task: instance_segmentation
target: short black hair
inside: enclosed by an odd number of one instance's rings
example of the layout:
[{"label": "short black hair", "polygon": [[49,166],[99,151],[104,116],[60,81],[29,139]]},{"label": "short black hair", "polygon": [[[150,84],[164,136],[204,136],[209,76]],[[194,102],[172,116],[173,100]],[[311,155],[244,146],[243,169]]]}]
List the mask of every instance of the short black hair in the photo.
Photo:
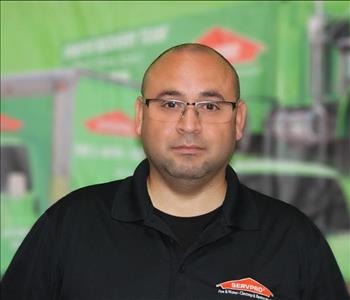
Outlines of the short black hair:
[{"label": "short black hair", "polygon": [[236,85],[236,93],[237,99],[240,99],[240,86],[239,77],[235,69],[229,61],[221,54],[214,49],[208,46],[202,44],[196,43],[183,43],[185,44],[180,44],[167,49],[160,54],[148,67],[145,72],[143,76],[141,88],[141,94],[143,97],[147,77],[149,73],[152,68],[158,61],[158,60],[166,54],[170,52],[180,51],[201,52],[211,53],[215,54],[220,57],[225,64],[229,67],[232,72]]}]

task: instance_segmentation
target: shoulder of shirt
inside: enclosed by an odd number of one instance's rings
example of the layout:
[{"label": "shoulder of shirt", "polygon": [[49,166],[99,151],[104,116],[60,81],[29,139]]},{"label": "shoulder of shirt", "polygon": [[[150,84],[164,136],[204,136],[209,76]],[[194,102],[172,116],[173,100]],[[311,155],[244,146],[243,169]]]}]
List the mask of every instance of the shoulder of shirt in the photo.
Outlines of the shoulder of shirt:
[{"label": "shoulder of shirt", "polygon": [[310,218],[297,208],[287,203],[280,200],[261,193],[241,184],[241,192],[244,198],[248,197],[252,200],[256,207],[261,226],[262,228],[267,227],[278,226],[279,230],[284,230],[301,238],[313,236],[317,238],[322,236],[322,234]]},{"label": "shoulder of shirt", "polygon": [[50,217],[58,214],[60,215],[68,211],[89,210],[89,209],[103,206],[108,209],[111,209],[116,192],[121,183],[132,180],[131,176],[124,179],[86,186],[73,191],[69,193],[65,196],[57,201],[51,206],[46,210],[45,214]]}]

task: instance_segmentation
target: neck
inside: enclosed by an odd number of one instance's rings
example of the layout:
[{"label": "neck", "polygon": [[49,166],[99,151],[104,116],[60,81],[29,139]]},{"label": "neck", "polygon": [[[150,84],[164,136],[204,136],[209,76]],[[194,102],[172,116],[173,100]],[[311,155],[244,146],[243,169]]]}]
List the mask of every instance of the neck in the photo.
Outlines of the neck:
[{"label": "neck", "polygon": [[151,167],[147,183],[148,190],[153,206],[162,211],[171,215],[186,217],[202,215],[214,210],[222,205],[226,193],[227,185],[225,178],[225,168],[213,177],[196,180],[181,179],[175,178],[167,178],[160,175],[155,169]]}]

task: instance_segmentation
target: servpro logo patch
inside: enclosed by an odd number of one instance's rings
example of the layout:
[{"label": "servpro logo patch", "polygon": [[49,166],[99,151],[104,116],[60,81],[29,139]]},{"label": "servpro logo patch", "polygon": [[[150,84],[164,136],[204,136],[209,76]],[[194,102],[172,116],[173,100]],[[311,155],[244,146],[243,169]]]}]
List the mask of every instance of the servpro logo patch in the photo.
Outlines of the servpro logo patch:
[{"label": "servpro logo patch", "polygon": [[215,286],[219,288],[218,293],[223,294],[229,294],[245,296],[250,298],[261,299],[265,300],[268,299],[272,299],[273,293],[266,287],[260,283],[251,278],[243,278],[245,279],[232,280],[220,283]]}]

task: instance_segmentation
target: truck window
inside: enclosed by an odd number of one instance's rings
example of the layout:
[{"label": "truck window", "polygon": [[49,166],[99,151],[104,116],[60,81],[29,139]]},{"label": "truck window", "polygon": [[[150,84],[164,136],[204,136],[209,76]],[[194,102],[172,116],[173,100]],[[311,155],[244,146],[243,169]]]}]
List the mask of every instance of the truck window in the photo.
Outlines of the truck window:
[{"label": "truck window", "polygon": [[19,177],[24,178],[25,190],[27,191],[32,189],[32,179],[30,175],[30,168],[27,149],[21,145],[1,145],[1,162],[0,166],[1,172],[1,193],[7,193],[10,189],[9,185],[11,180],[11,176],[17,175],[17,179]]}]

